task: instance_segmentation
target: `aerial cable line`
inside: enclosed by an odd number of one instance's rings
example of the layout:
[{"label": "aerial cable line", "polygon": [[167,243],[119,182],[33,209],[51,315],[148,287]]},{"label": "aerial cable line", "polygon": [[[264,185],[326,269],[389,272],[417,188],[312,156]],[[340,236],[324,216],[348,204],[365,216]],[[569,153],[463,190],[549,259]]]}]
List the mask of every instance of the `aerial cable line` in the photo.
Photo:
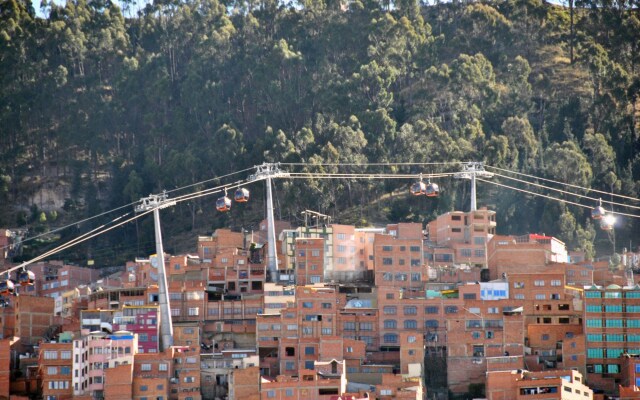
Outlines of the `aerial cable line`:
[{"label": "aerial cable line", "polygon": [[298,166],[307,166],[311,167],[316,166],[360,166],[364,167],[375,166],[414,166],[437,165],[451,165],[460,164],[463,162],[396,162],[386,162],[384,163],[317,163],[278,163],[279,165]]},{"label": "aerial cable line", "polygon": [[[292,172],[289,177],[297,179],[307,179],[311,178],[326,179],[338,179],[342,178],[355,179],[417,179],[421,174],[399,174],[377,173],[316,173],[308,172],[310,173],[302,172],[298,173]],[[426,174],[423,173],[422,176],[427,179],[453,176],[456,173],[448,173]]]},{"label": "aerial cable line", "polygon": [[[252,170],[255,168],[253,167],[249,167],[251,168],[246,168],[242,170],[233,172],[225,175],[219,176],[191,184],[182,187],[169,190],[166,191],[166,193],[170,193],[188,188],[200,185],[214,181],[222,179],[235,175]],[[132,205],[138,202],[136,200],[136,202],[135,202],[129,205]]]},{"label": "aerial cable line", "polygon": [[587,191],[590,191],[606,195],[618,197],[633,201],[640,202],[640,199],[629,196],[622,195],[590,188],[583,187],[578,185],[557,181],[551,179],[543,178],[523,173],[513,171],[489,165],[485,165],[486,167],[515,174],[522,175],[528,177],[558,184],[576,188]]},{"label": "aerial cable line", "polygon": [[588,199],[597,202],[600,200],[604,203],[635,209],[640,209],[640,206],[636,206],[610,201],[605,200],[607,199],[599,199],[580,194],[567,191],[561,189],[555,188],[532,182],[496,173],[495,172],[495,176],[504,178],[512,180],[534,186],[562,193],[571,195],[582,198]]},{"label": "aerial cable line", "polygon": [[71,247],[118,227],[134,220],[152,211],[148,211],[134,216],[126,220],[101,231],[98,231],[109,224],[124,218],[131,213],[125,214],[114,219],[108,223],[100,226],[84,234],[42,254],[32,259],[22,263],[15,267],[9,268],[1,273],[10,273],[15,270],[23,268],[26,266]]},{"label": "aerial cable line", "polygon": [[[140,201],[136,201],[101,213],[69,224],[29,238],[22,240],[21,243],[25,243],[50,234],[55,233],[73,226],[78,225],[91,220],[120,210],[129,207],[133,206]],[[169,193],[182,190],[224,178],[246,172],[253,169],[253,167],[245,169],[202,181],[191,184],[182,187],[171,189],[166,192]],[[7,245],[0,247],[3,251],[13,245]]]},{"label": "aerial cable line", "polygon": [[[592,209],[592,207],[587,205],[566,200],[530,191],[491,181],[477,178],[479,179],[477,180],[506,188],[525,193],[549,199],[558,201],[564,203],[573,205],[585,208]],[[631,214],[619,212],[611,211],[607,211],[607,213],[618,215],[631,217],[636,218],[640,218],[640,215]]]}]

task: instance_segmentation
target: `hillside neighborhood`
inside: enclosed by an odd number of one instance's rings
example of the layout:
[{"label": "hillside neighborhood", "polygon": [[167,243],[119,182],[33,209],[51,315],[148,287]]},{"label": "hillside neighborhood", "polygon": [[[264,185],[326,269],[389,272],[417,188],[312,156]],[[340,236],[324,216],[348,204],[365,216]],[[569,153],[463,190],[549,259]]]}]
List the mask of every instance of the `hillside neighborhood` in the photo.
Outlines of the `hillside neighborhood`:
[{"label": "hillside neighborhood", "polygon": [[[492,399],[640,399],[640,282],[632,273],[639,263],[640,253],[628,249],[615,264],[613,257],[586,261],[583,254],[570,251],[561,240],[541,233],[507,236],[496,234],[496,212],[483,207],[473,211],[444,213],[423,227],[421,223],[400,223],[368,228],[320,223],[294,227],[283,221],[275,221],[278,279],[274,282],[267,269],[267,219],[254,232],[219,229],[209,236],[196,236],[193,254],[165,255],[173,344],[162,343],[157,254],[132,260],[119,272],[104,276],[99,269],[43,260],[28,267],[35,275],[34,285],[16,286],[14,295],[3,291],[0,312],[0,399],[169,399],[173,400],[230,399]],[[0,230],[0,270],[11,268],[12,230]]]}]

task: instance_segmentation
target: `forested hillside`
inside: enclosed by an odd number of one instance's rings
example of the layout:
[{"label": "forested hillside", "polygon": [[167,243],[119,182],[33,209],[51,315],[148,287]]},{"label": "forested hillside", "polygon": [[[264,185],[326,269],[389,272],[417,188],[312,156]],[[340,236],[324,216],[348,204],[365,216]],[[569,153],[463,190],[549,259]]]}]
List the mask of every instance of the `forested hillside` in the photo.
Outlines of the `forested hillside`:
[{"label": "forested hillside", "polygon": [[[160,0],[136,14],[129,2],[70,0],[63,6],[45,3],[40,13],[18,0],[0,0],[0,227],[26,226],[40,232],[135,201],[150,193],[180,187],[266,162],[349,163],[484,161],[493,166],[637,198],[640,185],[640,1],[615,1],[586,0],[560,6],[534,0],[424,4],[411,0],[393,2],[308,0],[285,4],[274,1]],[[441,183],[442,197],[429,203],[397,194],[407,181],[285,181],[277,183],[279,217],[293,221],[306,208],[332,215],[337,222],[365,224],[395,220],[425,221],[451,209],[467,209],[468,183],[452,180]],[[479,200],[497,210],[499,233],[545,232],[557,236],[573,247],[610,255],[610,238],[595,229],[587,210],[484,185],[479,187]],[[249,229],[263,215],[258,185],[254,204],[224,216],[215,214],[212,198],[199,199],[165,214],[167,242],[185,232],[204,232],[220,226]],[[142,254],[154,245],[147,221],[82,248],[68,258],[94,257],[108,264]],[[617,226],[618,251],[640,232],[639,219],[625,218]],[[69,237],[89,228],[83,224],[62,233]]]}]

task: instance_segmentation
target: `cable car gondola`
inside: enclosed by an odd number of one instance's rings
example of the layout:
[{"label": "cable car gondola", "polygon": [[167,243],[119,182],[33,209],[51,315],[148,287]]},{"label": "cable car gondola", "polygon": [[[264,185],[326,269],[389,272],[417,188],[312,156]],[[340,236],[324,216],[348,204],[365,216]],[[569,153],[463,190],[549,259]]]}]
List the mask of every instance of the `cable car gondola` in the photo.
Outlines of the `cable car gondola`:
[{"label": "cable car gondola", "polygon": [[606,213],[605,209],[602,206],[602,201],[603,200],[599,199],[599,205],[596,207],[592,209],[591,214],[592,219],[597,220],[599,220],[605,217]]},{"label": "cable car gondola", "polygon": [[410,193],[413,195],[417,196],[421,195],[426,194],[426,185],[424,182],[420,181],[412,184],[410,188]]},{"label": "cable car gondola", "polygon": [[425,195],[428,197],[437,197],[439,194],[439,189],[438,185],[434,183],[428,182],[427,186],[426,187]]},{"label": "cable car gondola", "polygon": [[13,282],[9,279],[4,280],[0,281],[0,295],[11,295],[15,294],[15,286]]},{"label": "cable car gondola", "polygon": [[231,208],[232,202],[230,198],[226,196],[226,193],[225,196],[218,198],[216,202],[216,209],[221,212],[226,212],[230,210]]},{"label": "cable car gondola", "polygon": [[250,197],[250,193],[248,189],[244,188],[239,188],[235,191],[234,196],[234,200],[241,203],[244,202],[248,202],[248,201]]},{"label": "cable car gondola", "polygon": [[611,231],[614,229],[614,225],[615,219],[613,215],[607,214],[604,218],[600,219],[600,228],[605,231]]},{"label": "cable car gondola", "polygon": [[21,286],[30,286],[34,285],[35,281],[35,274],[31,271],[29,271],[24,269],[18,273],[18,281]]}]

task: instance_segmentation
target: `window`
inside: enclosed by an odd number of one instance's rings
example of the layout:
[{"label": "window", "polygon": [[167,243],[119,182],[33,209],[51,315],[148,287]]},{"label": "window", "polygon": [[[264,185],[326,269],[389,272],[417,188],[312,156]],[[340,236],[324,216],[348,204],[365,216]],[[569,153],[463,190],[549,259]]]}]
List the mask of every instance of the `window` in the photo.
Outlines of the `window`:
[{"label": "window", "polygon": [[51,366],[47,367],[47,374],[50,375],[57,375],[58,371],[58,368],[56,367]]},{"label": "window", "polygon": [[146,364],[141,364],[141,371],[151,371],[151,364],[149,363],[144,363]]},{"label": "window", "polygon": [[267,393],[267,397],[270,398],[275,398],[276,396],[275,391],[273,390],[268,390]]},{"label": "window", "polygon": [[550,284],[552,285],[550,286],[561,286],[561,280],[551,280]]},{"label": "window", "polygon": [[199,307],[188,308],[188,315],[191,316],[198,316],[199,314]]},{"label": "window", "polygon": [[405,306],[404,309],[404,315],[417,315],[417,307],[415,306]]},{"label": "window", "polygon": [[392,246],[384,245],[386,246],[382,246],[382,251],[392,251]]},{"label": "window", "polygon": [[405,320],[404,324],[404,328],[407,329],[416,329],[417,327],[417,321],[415,320]]},{"label": "window", "polygon": [[314,368],[314,361],[305,361],[305,369],[313,370]]},{"label": "window", "polygon": [[140,387],[140,391],[146,391],[148,390],[148,386],[146,385],[141,385]]},{"label": "window", "polygon": [[536,300],[545,300],[545,294],[536,294],[535,297]]},{"label": "window", "polygon": [[525,299],[525,295],[523,294],[515,294],[514,297],[514,299],[520,300],[524,300]]},{"label": "window", "polygon": [[397,307],[395,306],[384,306],[383,310],[383,314],[388,315],[393,315],[397,314]]},{"label": "window", "polygon": [[184,382],[187,383],[194,383],[195,381],[195,377],[191,376],[188,376],[184,378]]},{"label": "window", "polygon": [[385,272],[384,274],[383,272],[383,280],[386,281],[392,281],[393,279],[393,274],[389,272]]},{"label": "window", "polygon": [[535,280],[534,282],[534,286],[539,286],[537,287],[544,286],[545,286],[545,281],[543,280]]},{"label": "window", "polygon": [[438,328],[439,324],[437,320],[426,320],[425,323],[425,328]]},{"label": "window", "polygon": [[322,328],[321,333],[323,335],[332,335],[332,328]]},{"label": "window", "polygon": [[394,294],[392,293],[387,293],[386,295],[386,299],[391,300],[395,299],[394,298]]},{"label": "window", "polygon": [[313,308],[313,303],[311,302],[303,302],[302,304],[303,308]]},{"label": "window", "polygon": [[330,309],[332,308],[332,304],[330,303],[322,303],[322,308],[325,309]]},{"label": "window", "polygon": [[168,364],[164,363],[160,363],[162,364],[159,364],[158,369],[160,371],[167,371],[168,369]]},{"label": "window", "polygon": [[286,361],[285,364],[285,370],[294,370],[295,368],[295,362],[293,361]]},{"label": "window", "polygon": [[385,265],[392,265],[393,263],[393,259],[391,258],[383,258],[382,260],[382,264]]},{"label": "window", "polygon": [[445,314],[453,314],[458,312],[458,307],[456,306],[445,306],[445,310],[444,308]]},{"label": "window", "polygon": [[393,329],[397,328],[397,324],[396,320],[391,320],[385,320],[384,323],[384,328],[387,329]]},{"label": "window", "polygon": [[313,347],[305,347],[305,355],[314,355],[315,353],[315,348]]},{"label": "window", "polygon": [[380,391],[380,395],[383,396],[391,396],[392,394],[392,390],[390,389],[381,389]]},{"label": "window", "polygon": [[356,329],[356,323],[354,322],[344,322],[343,329],[343,330],[348,331],[355,331]]},{"label": "window", "polygon": [[425,307],[425,313],[428,314],[438,314],[439,312],[439,308],[436,306],[429,306]]},{"label": "window", "polygon": [[44,359],[57,359],[58,357],[58,352],[56,351],[45,351],[44,354]]},{"label": "window", "polygon": [[541,340],[546,341],[550,340],[549,339],[549,334],[542,334],[541,339]]},{"label": "window", "polygon": [[470,249],[461,249],[460,252],[460,256],[463,257],[467,257],[465,258],[471,257],[472,253],[472,250]]},{"label": "window", "polygon": [[373,323],[363,322],[362,321],[359,325],[360,331],[372,331],[373,329]]},{"label": "window", "polygon": [[410,343],[415,343],[416,341],[416,336],[408,336],[407,338],[407,342]]},{"label": "window", "polygon": [[285,390],[285,396],[288,397],[292,397],[293,395],[293,389],[288,388],[288,389]]},{"label": "window", "polygon": [[396,334],[385,334],[383,338],[384,343],[397,343],[398,339],[398,335]]}]

